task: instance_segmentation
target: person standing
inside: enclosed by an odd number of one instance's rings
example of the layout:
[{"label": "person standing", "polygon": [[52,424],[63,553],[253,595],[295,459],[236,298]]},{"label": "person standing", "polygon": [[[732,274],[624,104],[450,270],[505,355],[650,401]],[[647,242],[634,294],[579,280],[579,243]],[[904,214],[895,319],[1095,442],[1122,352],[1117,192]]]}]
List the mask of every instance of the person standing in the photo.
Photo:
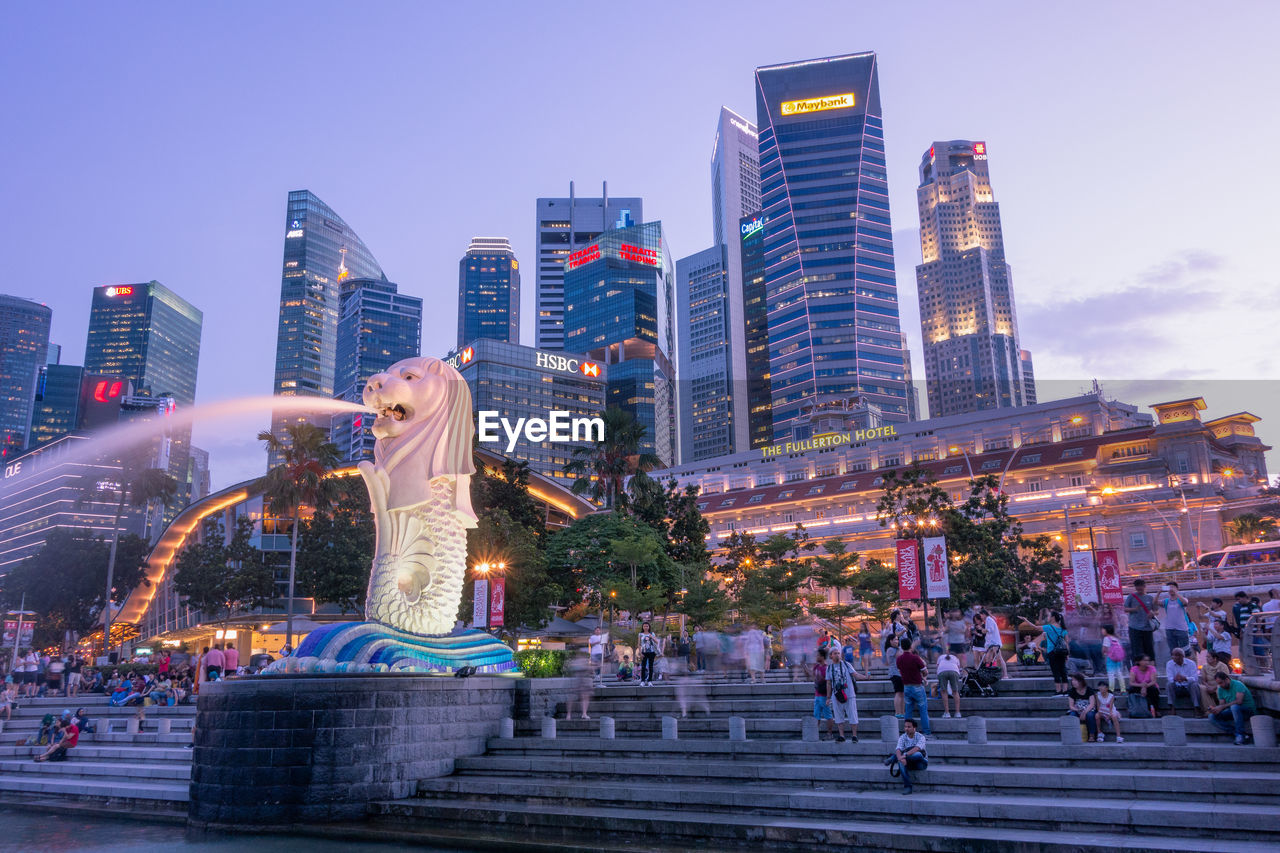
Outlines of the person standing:
[{"label": "person standing", "polygon": [[[984,618],[985,637],[984,652],[994,647],[1003,678],[1008,678],[1007,664],[1003,651],[1003,642],[999,626],[993,614],[984,608],[981,612]],[[925,735],[929,734],[926,727]]]},{"label": "person standing", "polygon": [[949,699],[954,699],[955,709],[954,717],[958,719],[962,717],[960,705],[961,685],[961,659],[948,648],[937,662],[937,686],[944,708],[943,718],[951,718]]},{"label": "person standing", "polygon": [[1242,638],[1245,625],[1251,615],[1261,609],[1259,605],[1254,603],[1245,591],[1241,590],[1235,593],[1235,601],[1232,606],[1231,612],[1233,621],[1232,632],[1237,638]]},{"label": "person standing", "polygon": [[814,693],[813,714],[819,725],[826,719],[828,735],[833,735],[833,712],[828,697],[828,689],[826,661],[827,653],[825,647],[817,650],[816,662],[813,668],[813,677]]},{"label": "person standing", "polygon": [[904,714],[909,718],[914,716],[914,712],[918,713],[922,732],[926,736],[932,736],[931,727],[927,707],[927,694],[926,690],[928,667],[927,662],[912,650],[912,643],[910,639],[903,639],[896,662],[903,685],[905,701]]},{"label": "person standing", "polygon": [[858,717],[856,705],[856,697],[855,680],[866,677],[855,670],[850,662],[841,654],[827,654],[827,690],[837,734],[836,742],[844,742],[844,724],[848,723],[850,727],[850,740],[854,743],[858,743]]},{"label": "person standing", "polygon": [[678,661],[682,663],[681,674],[687,674],[690,670],[691,644],[689,636],[686,631],[682,628],[676,647]]},{"label": "person standing", "polygon": [[78,696],[81,686],[83,662],[78,654],[72,653],[66,669],[66,680],[67,688],[66,695],[73,698]]},{"label": "person standing", "polygon": [[1188,649],[1190,644],[1190,633],[1189,626],[1191,622],[1188,612],[1190,601],[1181,594],[1177,582],[1171,582],[1164,586],[1158,605],[1164,610],[1163,624],[1167,644],[1171,652],[1175,648]]},{"label": "person standing", "polygon": [[1154,632],[1158,624],[1154,615],[1155,605],[1154,596],[1145,593],[1146,581],[1139,577],[1133,583],[1134,591],[1125,597],[1123,607],[1128,616],[1128,625],[1131,659],[1136,662],[1143,654],[1154,659],[1155,654],[1154,643]]},{"label": "person standing", "polygon": [[743,640],[745,664],[751,683],[763,683],[766,664],[766,655],[765,634],[757,628],[752,628],[745,632]]},{"label": "person standing", "polygon": [[1055,695],[1065,695],[1069,689],[1067,674],[1067,662],[1069,655],[1069,637],[1062,614],[1057,611],[1050,611],[1045,622],[1040,626],[1041,632],[1036,641],[1041,647],[1050,666],[1055,688]]},{"label": "person standing", "polygon": [[602,672],[604,657],[604,651],[608,641],[608,636],[601,631],[601,627],[597,625],[588,639],[589,662],[594,683],[602,682]]},{"label": "person standing", "polygon": [[962,667],[967,665],[971,627],[970,623],[964,619],[960,611],[952,611],[948,614],[945,624],[945,638],[947,651],[958,659]]},{"label": "person standing", "polygon": [[868,624],[864,621],[857,636],[858,640],[858,653],[860,660],[862,671],[869,673],[873,656],[873,649],[872,636]]},{"label": "person standing", "polygon": [[883,653],[893,691],[893,699],[895,715],[898,719],[905,719],[904,708],[904,686],[901,675],[896,663],[900,650],[898,637],[894,634],[890,634],[887,638]]},{"label": "person standing", "polygon": [[909,718],[904,721],[904,732],[898,739],[894,755],[899,765],[903,784],[903,795],[910,795],[913,791],[913,785],[910,773],[914,771],[921,771],[927,768],[928,764],[926,750],[926,736],[917,730],[915,720]]},{"label": "person standing", "polygon": [[206,646],[203,657],[206,671],[207,680],[212,681],[221,679],[225,664],[225,657],[222,651],[216,645],[211,648]]},{"label": "person standing", "polygon": [[654,663],[659,649],[658,638],[651,630],[650,623],[646,621],[642,625],[642,629],[637,643],[641,657],[640,686],[645,687],[652,686],[654,674]]},{"label": "person standing", "polygon": [[226,643],[224,651],[224,675],[236,675],[238,671],[238,651],[233,643]]}]

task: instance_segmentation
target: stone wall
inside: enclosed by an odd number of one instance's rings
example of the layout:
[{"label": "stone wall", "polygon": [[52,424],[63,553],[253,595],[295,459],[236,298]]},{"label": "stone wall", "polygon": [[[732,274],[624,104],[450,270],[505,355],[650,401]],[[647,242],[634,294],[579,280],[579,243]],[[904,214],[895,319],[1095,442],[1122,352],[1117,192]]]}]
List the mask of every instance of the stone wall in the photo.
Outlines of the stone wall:
[{"label": "stone wall", "polygon": [[512,715],[514,678],[483,676],[461,679],[416,674],[264,676],[203,684],[198,701],[189,819],[196,824],[280,824],[364,818],[370,800],[411,797],[418,780],[451,774],[456,757],[484,753],[487,738],[498,734],[500,719]]}]

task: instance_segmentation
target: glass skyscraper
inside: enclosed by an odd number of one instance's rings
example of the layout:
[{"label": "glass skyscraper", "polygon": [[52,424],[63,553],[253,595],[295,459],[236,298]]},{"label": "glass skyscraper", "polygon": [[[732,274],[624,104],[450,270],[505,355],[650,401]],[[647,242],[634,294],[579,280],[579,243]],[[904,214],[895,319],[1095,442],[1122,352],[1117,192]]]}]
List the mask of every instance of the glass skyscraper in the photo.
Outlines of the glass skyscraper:
[{"label": "glass skyscraper", "polygon": [[565,307],[564,278],[566,257],[591,243],[604,231],[643,220],[642,199],[633,197],[613,198],[608,197],[607,183],[602,184],[602,197],[580,197],[576,195],[574,183],[570,181],[570,195],[565,198],[538,198],[536,203],[537,223],[536,318],[536,346],[541,349],[557,350],[566,348],[564,323]]},{"label": "glass skyscraper", "polygon": [[[381,268],[357,234],[325,203],[308,190],[289,192],[285,219],[284,252],[273,394],[285,396],[333,397],[335,393],[338,323],[341,306],[341,285],[349,278],[387,280]],[[329,419],[273,413],[272,432],[279,436],[287,423],[314,422],[327,427]]]},{"label": "glass skyscraper", "polygon": [[[686,462],[726,455],[746,449],[746,382],[742,341],[744,331],[740,295],[735,301],[730,280],[727,247],[721,244],[676,261],[677,323],[684,333],[678,352],[680,448],[681,461]],[[737,439],[739,431],[744,436],[740,447]]]},{"label": "glass skyscraper", "polygon": [[809,438],[812,422],[830,413],[871,405],[887,421],[906,421],[913,417],[906,352],[899,319],[876,56],[870,52],[757,68],[756,85],[764,237],[765,293],[767,302],[773,429],[775,437]]},{"label": "glass skyscraper", "polygon": [[772,401],[770,374],[767,304],[765,291],[764,237],[766,220],[762,213],[743,217],[738,221],[739,245],[743,283],[743,311],[749,448],[754,449],[773,444]]},{"label": "glass skyscraper", "polygon": [[476,339],[485,338],[519,344],[520,265],[507,238],[474,237],[459,264],[458,333],[457,344],[459,348]]},{"label": "glass skyscraper", "polygon": [[606,230],[594,241],[576,250],[565,260],[563,281],[565,348],[605,363],[608,367],[607,406],[617,406],[630,413],[645,430],[643,450],[655,453],[665,466],[679,461],[676,373],[673,361],[676,351],[674,276],[660,221]]},{"label": "glass skyscraper", "polygon": [[922,263],[916,267],[929,415],[937,417],[1031,404],[1036,400],[1030,352],[1021,350],[1010,270],[1005,257],[999,207],[992,194],[985,141],[955,140],[934,142],[921,158],[918,198]]},{"label": "glass skyscraper", "polygon": [[43,304],[14,296],[0,295],[0,458],[6,460],[22,452],[26,446],[39,372],[47,360],[52,310]]},{"label": "glass skyscraper", "polygon": [[[417,357],[421,352],[422,299],[398,293],[396,284],[380,279],[347,279],[342,286],[342,300],[337,337],[336,376],[337,398],[353,402],[362,402],[364,386],[371,376],[406,358]],[[374,438],[371,431],[374,416],[358,413],[353,415],[338,415],[333,420],[333,439],[348,462],[372,458]]]}]

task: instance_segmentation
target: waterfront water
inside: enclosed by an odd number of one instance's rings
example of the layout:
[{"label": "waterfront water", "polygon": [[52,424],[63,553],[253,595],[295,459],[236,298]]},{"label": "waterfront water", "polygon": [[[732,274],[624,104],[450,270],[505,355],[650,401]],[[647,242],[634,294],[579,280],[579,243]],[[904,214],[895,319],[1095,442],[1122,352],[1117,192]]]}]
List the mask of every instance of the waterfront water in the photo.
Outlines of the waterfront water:
[{"label": "waterfront water", "polygon": [[[59,812],[23,811],[0,808],[0,850],[4,853],[151,853],[235,853],[242,850],[257,853],[384,853],[405,847],[397,844],[361,843],[337,839],[295,838],[278,835],[187,835],[184,826],[122,819],[101,818],[81,815],[70,809]],[[420,847],[411,848],[420,853],[462,853],[455,848]]]}]

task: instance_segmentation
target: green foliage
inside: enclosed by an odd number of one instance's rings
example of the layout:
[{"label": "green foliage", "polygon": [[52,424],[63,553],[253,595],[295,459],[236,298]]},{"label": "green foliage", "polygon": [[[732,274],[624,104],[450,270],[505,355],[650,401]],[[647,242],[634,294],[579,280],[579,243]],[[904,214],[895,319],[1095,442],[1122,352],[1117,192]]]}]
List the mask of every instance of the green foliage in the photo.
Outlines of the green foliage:
[{"label": "green foliage", "polygon": [[[629,585],[632,568],[636,581],[634,590],[659,589],[669,595],[676,587],[677,569],[665,552],[653,529],[628,515],[615,512],[587,516],[549,537],[546,555],[550,578],[575,598],[581,597],[598,607],[607,602],[609,590],[618,590],[619,585]],[[633,546],[644,559],[633,564],[623,563],[615,550],[616,544],[629,540],[640,540]],[[623,551],[629,557],[632,551]]]},{"label": "green foliage", "polygon": [[859,554],[848,552],[844,542],[838,538],[824,543],[825,554],[814,559],[812,569],[812,578],[820,587],[835,591],[836,599],[833,603],[823,599],[812,607],[813,611],[823,618],[843,624],[843,620],[865,610],[851,597],[846,601],[842,600],[842,593],[852,588],[856,582],[855,577],[859,562]]},{"label": "green foliage", "polygon": [[274,570],[262,552],[251,544],[253,520],[241,516],[228,540],[221,519],[213,518],[206,520],[201,541],[191,543],[180,552],[175,562],[174,583],[175,591],[186,598],[189,605],[199,610],[208,618],[215,619],[225,614],[251,611],[266,604],[275,597]]},{"label": "green foliage", "polygon": [[[5,576],[0,596],[6,608],[17,609],[25,594],[25,608],[39,614],[33,642],[37,646],[61,643],[65,632],[88,633],[99,621],[105,594],[110,544],[86,530],[76,531],[59,528],[51,531],[42,549],[21,562]],[[119,536],[113,582],[113,599],[118,600],[145,580],[144,566],[150,549],[146,541],[132,534]]]},{"label": "green foliage", "polygon": [[852,583],[849,589],[851,598],[860,603],[859,613],[867,615],[877,621],[884,621],[898,602],[898,578],[895,566],[875,558],[869,558],[865,564],[855,570]]},{"label": "green foliage", "polygon": [[773,534],[761,543],[757,543],[750,537],[739,542],[738,548],[755,554],[745,558],[737,570],[740,576],[734,585],[735,601],[739,616],[750,623],[758,625],[777,625],[800,616],[803,611],[803,597],[800,591],[810,580],[810,566],[801,556],[815,549],[802,526],[798,525],[790,534]]},{"label": "green foliage", "polygon": [[550,678],[563,676],[568,653],[560,650],[529,649],[516,652],[514,658],[518,670],[526,676],[532,678]]},{"label": "green foliage", "polygon": [[501,509],[512,521],[540,535],[545,529],[544,512],[529,492],[530,469],[527,462],[505,459],[501,467],[491,472],[476,465],[481,474],[472,478],[473,507],[480,516],[491,510]]},{"label": "green foliage", "polygon": [[576,478],[572,488],[575,493],[588,495],[608,508],[625,506],[629,497],[622,485],[628,476],[653,469],[661,464],[656,454],[640,451],[645,438],[645,427],[637,422],[631,414],[613,405],[605,410],[603,417],[605,427],[603,439],[584,447],[575,448],[573,457],[563,470]]},{"label": "green foliage", "polygon": [[367,489],[361,477],[350,477],[337,480],[330,504],[316,510],[310,519],[303,522],[299,536],[297,569],[299,582],[303,590],[320,602],[337,604],[343,613],[360,611],[366,595],[374,550],[375,530]]},{"label": "green foliage", "polygon": [[[542,538],[528,527],[519,523],[500,508],[486,510],[480,517],[477,527],[468,531],[468,565],[473,567],[481,563],[503,563],[501,574],[506,580],[506,595],[504,607],[504,626],[517,635],[521,628],[539,628],[549,621],[551,614],[550,606],[563,595],[562,588],[549,577],[546,567],[546,557],[540,546]],[[476,573],[473,568],[468,570],[459,618],[470,619]]]},{"label": "green foliage", "polygon": [[674,477],[664,486],[642,472],[632,477],[629,484],[630,498],[627,508],[632,515],[653,529],[663,543],[668,554],[675,562],[690,565],[700,564],[706,569],[710,562],[707,544],[710,527],[697,506],[700,487],[691,485],[681,489]]},{"label": "green foliage", "polygon": [[685,615],[692,625],[706,625],[718,623],[724,616],[730,605],[729,597],[716,580],[706,576],[700,566],[696,570],[686,569],[686,573],[690,578],[687,582],[687,593],[681,597],[677,610]]},{"label": "green foliage", "polygon": [[1228,523],[1229,533],[1241,543],[1245,544],[1271,540],[1277,538],[1277,526],[1275,518],[1266,517],[1256,512],[1248,512],[1238,515]]}]

